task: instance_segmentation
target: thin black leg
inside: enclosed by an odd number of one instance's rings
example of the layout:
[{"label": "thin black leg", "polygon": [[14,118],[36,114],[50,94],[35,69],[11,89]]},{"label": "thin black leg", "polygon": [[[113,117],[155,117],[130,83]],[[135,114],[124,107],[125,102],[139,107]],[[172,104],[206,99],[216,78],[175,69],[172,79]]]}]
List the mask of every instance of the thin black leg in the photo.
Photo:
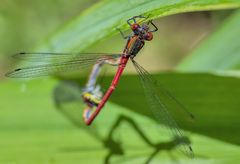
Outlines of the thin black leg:
[{"label": "thin black leg", "polygon": [[149,25],[149,23],[156,29],[154,29],[149,32],[154,32],[158,31],[158,29],[156,25],[152,22],[152,21],[151,19],[148,23]]},{"label": "thin black leg", "polygon": [[118,28],[116,29],[119,30],[120,33],[123,38],[124,39],[130,38],[128,37],[130,36],[125,36],[123,32]]}]

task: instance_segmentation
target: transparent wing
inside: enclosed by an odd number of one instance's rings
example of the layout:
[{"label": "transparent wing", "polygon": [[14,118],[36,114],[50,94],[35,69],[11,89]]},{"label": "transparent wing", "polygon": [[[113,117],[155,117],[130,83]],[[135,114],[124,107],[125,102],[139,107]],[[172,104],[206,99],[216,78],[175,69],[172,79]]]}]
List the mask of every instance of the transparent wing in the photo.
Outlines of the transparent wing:
[{"label": "transparent wing", "polygon": [[12,57],[17,59],[24,60],[32,62],[40,62],[38,63],[47,62],[59,62],[73,60],[80,60],[92,58],[95,58],[103,56],[110,56],[117,57],[121,54],[105,53],[84,53],[63,53],[45,52],[21,52],[12,56]]},{"label": "transparent wing", "polygon": [[[161,92],[157,89],[158,87],[157,83],[156,82],[146,70],[135,61],[132,59],[133,64],[135,68],[138,73],[143,87],[146,95],[147,101],[148,101],[151,108],[152,112],[158,121],[163,124],[167,126],[170,132],[174,137],[178,139],[178,141],[182,143],[179,148],[183,153],[192,158],[194,156],[193,151],[190,144],[185,138],[182,131],[179,128],[176,122],[168,111],[168,107],[164,100],[169,99],[173,102],[172,103],[177,103],[178,105],[179,101],[175,102],[177,100],[171,96],[170,96],[169,92]],[[181,104],[180,108],[183,105]]]},{"label": "transparent wing", "polygon": [[93,53],[20,53],[15,55],[12,57],[24,60],[28,60],[32,62],[36,62],[40,63],[33,66],[28,67],[18,68],[12,71],[7,73],[6,76],[14,78],[29,78],[43,76],[55,75],[63,72],[76,70],[85,68],[96,63],[97,62],[101,62],[105,60],[115,59],[120,57],[122,55],[120,54],[113,54]]}]

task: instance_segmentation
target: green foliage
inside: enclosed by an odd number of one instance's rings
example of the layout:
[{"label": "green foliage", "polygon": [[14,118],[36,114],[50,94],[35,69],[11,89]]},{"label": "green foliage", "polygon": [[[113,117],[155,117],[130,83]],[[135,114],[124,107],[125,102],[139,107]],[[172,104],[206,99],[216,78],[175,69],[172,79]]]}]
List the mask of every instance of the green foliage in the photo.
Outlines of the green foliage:
[{"label": "green foliage", "polygon": [[26,0],[16,1],[12,2],[7,0],[2,0],[0,3],[0,42],[1,40],[0,49],[0,56],[6,56],[16,52],[17,51],[28,50],[41,41],[43,37],[52,32],[59,26],[63,24],[72,17],[92,4],[94,0],[90,2],[86,1],[71,1],[71,4],[67,1],[61,0],[50,1],[46,0],[36,1]]},{"label": "green foliage", "polygon": [[[155,79],[166,89],[167,89],[186,106],[189,111],[195,115],[196,119],[193,123],[191,120],[184,112],[173,106],[169,106],[169,111],[173,114],[174,118],[180,123],[180,127],[190,131],[234,144],[240,145],[239,139],[240,133],[238,130],[240,113],[238,112],[240,103],[238,97],[240,90],[238,87],[240,79],[231,77],[220,77],[208,74],[161,73],[154,76]],[[110,100],[137,113],[154,119],[151,113],[142,88],[138,78],[134,75],[125,75],[122,79],[116,91]],[[106,88],[113,77],[106,78],[104,83]],[[127,94],[129,98],[125,98]],[[224,128],[224,130],[218,130]]]},{"label": "green foliage", "polygon": [[207,72],[214,72],[234,69],[239,68],[240,62],[240,27],[240,10],[238,10],[229,17],[217,31],[216,31],[205,41],[186,58],[180,64],[177,69],[183,71]]},{"label": "green foliage", "polygon": [[145,14],[144,15],[149,17],[149,19],[153,19],[173,14],[188,12],[192,11],[211,10],[220,9],[235,8],[240,6],[240,2],[237,0],[216,0],[212,1],[206,0],[201,1],[183,0],[175,0],[171,1],[167,0],[123,0],[105,0],[100,2],[64,25],[58,30],[47,38],[44,42],[35,49],[37,51],[52,51],[56,52],[75,51],[80,51],[85,49],[102,39],[109,37],[120,32],[115,28],[120,28],[124,30],[129,28],[126,24],[126,20],[135,15]]},{"label": "green foliage", "polygon": [[[184,121],[178,117],[178,121],[189,131],[187,135],[192,143],[196,158],[191,160],[179,153],[176,148],[171,146],[174,140],[167,136],[165,130],[157,126],[155,122],[147,117],[136,113],[146,113],[147,108],[141,108],[144,104],[144,99],[140,90],[139,86],[125,90],[124,82],[128,82],[129,84],[136,83],[136,78],[129,76],[123,78],[122,82],[112,98],[112,101],[120,103],[128,108],[123,107],[109,102],[105,107],[92,127],[86,127],[82,121],[82,111],[83,107],[80,103],[75,101],[61,102],[60,110],[71,113],[75,113],[74,117],[77,119],[77,127],[72,124],[60,113],[54,107],[51,90],[58,82],[51,80],[28,82],[27,87],[17,82],[4,83],[0,86],[1,108],[0,112],[1,120],[0,128],[1,134],[1,139],[0,162],[5,163],[74,163],[78,162],[93,163],[102,163],[108,160],[115,163],[142,163],[147,161],[156,152],[150,161],[153,163],[167,163],[176,161],[184,163],[220,163],[238,163],[240,150],[238,144],[233,142],[230,145],[229,140],[237,140],[239,136],[236,123],[240,113],[236,113],[238,97],[229,95],[229,99],[234,98],[236,106],[229,106],[227,111],[221,106],[228,105],[227,100],[222,100],[222,95],[223,91],[216,96],[209,96],[217,93],[211,89],[214,83],[218,83],[219,88],[224,85],[229,84],[235,84],[239,83],[239,79],[229,78],[223,82],[219,82],[219,78],[208,75],[199,75],[199,79],[205,78],[205,80],[199,81],[199,85],[194,85],[188,90],[187,85],[183,82],[188,81],[188,85],[196,82],[193,75],[171,74],[167,75],[156,76],[157,79],[162,79],[163,84],[170,84],[166,87],[176,88],[174,94],[190,107],[195,107],[193,111],[196,116],[196,122]],[[67,95],[75,95],[76,90],[68,90]],[[133,91],[138,94],[134,94],[134,98],[126,99],[126,93],[133,97]],[[220,99],[224,103],[217,103],[216,97]],[[172,81],[180,81],[179,86]],[[209,99],[203,104],[201,103],[204,99]],[[219,141],[222,140],[221,136],[225,137],[224,141]],[[135,113],[128,109],[134,109]],[[138,105],[135,104],[139,98]],[[8,103],[11,99],[13,103]],[[232,124],[230,129],[228,124]],[[230,86],[234,89],[235,85]]]},{"label": "green foliage", "polygon": [[[56,110],[53,101],[51,89],[58,83],[50,79],[46,81],[33,81],[22,84],[6,81],[0,87],[1,92],[0,115],[1,122],[0,127],[1,134],[0,143],[1,147],[0,154],[0,163],[101,163],[109,161],[116,163],[140,163],[148,161],[159,163],[170,163],[178,160],[183,163],[236,163],[240,160],[239,137],[239,114],[238,109],[239,103],[238,99],[239,93],[239,78],[219,77],[207,74],[193,74],[165,73],[154,76],[179,99],[195,115],[196,119],[193,123],[180,111],[171,110],[174,117],[186,133],[193,145],[196,159],[190,160],[178,152],[176,148],[172,146],[175,140],[169,137],[164,129],[159,128],[150,112],[143,93],[136,75],[123,76],[118,88],[111,98],[112,103],[108,103],[92,126],[87,128],[82,121],[82,112],[83,106],[80,101],[60,101],[57,107],[62,113]],[[82,51],[99,41],[119,33],[115,27],[127,30],[126,19],[136,15],[144,14],[151,19],[184,12],[210,10],[236,8],[240,6],[239,0],[170,0],[103,0],[63,25],[39,45],[35,47],[35,51],[67,52],[72,51]],[[237,53],[238,47],[236,43],[239,39],[233,33],[239,31],[239,11],[232,15],[217,32],[179,66],[179,70],[220,70],[239,67],[234,59],[239,59]],[[78,89],[69,90],[57,96],[66,96],[67,100],[71,100],[73,95],[80,99]],[[222,37],[229,42],[235,41],[228,49],[222,49]],[[104,84],[106,89],[113,77],[107,77]],[[73,126],[62,114],[66,115],[78,126]],[[224,57],[229,53],[228,59]]]}]

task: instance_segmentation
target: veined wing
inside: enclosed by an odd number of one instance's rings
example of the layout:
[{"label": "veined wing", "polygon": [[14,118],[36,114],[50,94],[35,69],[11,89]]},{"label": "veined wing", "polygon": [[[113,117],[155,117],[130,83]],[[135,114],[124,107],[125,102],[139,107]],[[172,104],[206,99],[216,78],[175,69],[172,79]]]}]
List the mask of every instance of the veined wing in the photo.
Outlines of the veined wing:
[{"label": "veined wing", "polygon": [[[171,100],[172,102],[180,105],[178,101],[169,94],[169,92],[161,93],[162,92],[157,89],[158,88],[157,84],[155,80],[151,78],[151,75],[141,66],[135,61],[132,59],[133,64],[135,68],[138,73],[144,90],[146,95],[147,101],[148,101],[151,108],[153,114],[160,123],[162,123],[167,126],[170,131],[170,133],[180,142],[178,142],[180,150],[185,154],[190,157],[194,157],[193,151],[190,144],[185,138],[182,131],[179,128],[176,122],[172,117],[168,111],[168,104],[166,104],[164,100],[167,98]],[[192,114],[188,114],[191,116],[192,118]],[[183,110],[186,111],[186,109]],[[178,102],[173,102],[176,101]]]},{"label": "veined wing", "polygon": [[14,58],[27,61],[34,62],[38,62],[40,63],[49,61],[50,63],[55,62],[59,62],[73,60],[80,60],[92,58],[95,58],[103,56],[119,57],[120,54],[106,53],[86,53],[88,52],[81,53],[75,52],[77,53],[64,53],[46,52],[21,52],[11,56]]},{"label": "veined wing", "polygon": [[20,53],[13,56],[14,58],[18,58],[24,60],[28,60],[32,62],[39,62],[40,64],[28,67],[18,68],[12,71],[7,73],[6,76],[14,78],[30,78],[42,76],[56,75],[62,72],[71,71],[85,68],[96,63],[97,62],[101,62],[107,60],[115,59],[119,58],[122,54],[114,54],[92,53]]}]

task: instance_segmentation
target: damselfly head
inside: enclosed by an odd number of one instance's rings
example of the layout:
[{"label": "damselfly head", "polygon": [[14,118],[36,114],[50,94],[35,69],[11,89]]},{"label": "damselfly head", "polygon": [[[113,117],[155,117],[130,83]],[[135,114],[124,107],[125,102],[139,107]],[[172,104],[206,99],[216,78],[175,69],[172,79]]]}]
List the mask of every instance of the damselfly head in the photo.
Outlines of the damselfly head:
[{"label": "damselfly head", "polygon": [[139,29],[138,28],[141,26],[137,23],[135,23],[131,25],[131,29],[134,31]]},{"label": "damselfly head", "polygon": [[[132,31],[133,31],[133,35],[138,36],[138,38],[142,40],[142,41],[147,40],[145,41],[149,41],[153,39],[153,35],[152,33],[157,31],[158,29],[154,23],[150,20],[146,23],[142,23],[145,21],[149,18],[149,14],[147,17],[142,15],[138,15],[140,16],[135,16],[127,20],[127,22],[130,26]],[[154,27],[154,29],[152,29],[151,30],[150,25]]]},{"label": "damselfly head", "polygon": [[152,32],[148,32],[144,35],[144,39],[148,41],[151,41],[153,39],[153,35]]},{"label": "damselfly head", "polygon": [[136,24],[131,25],[133,26],[131,27],[135,35],[137,35],[141,38],[145,40],[149,41],[153,39],[153,35],[152,32],[149,31],[149,26],[148,24],[144,24],[140,25],[135,23]]},{"label": "damselfly head", "polygon": [[145,24],[144,24],[141,26],[142,30],[147,31],[149,30],[149,25]]}]

